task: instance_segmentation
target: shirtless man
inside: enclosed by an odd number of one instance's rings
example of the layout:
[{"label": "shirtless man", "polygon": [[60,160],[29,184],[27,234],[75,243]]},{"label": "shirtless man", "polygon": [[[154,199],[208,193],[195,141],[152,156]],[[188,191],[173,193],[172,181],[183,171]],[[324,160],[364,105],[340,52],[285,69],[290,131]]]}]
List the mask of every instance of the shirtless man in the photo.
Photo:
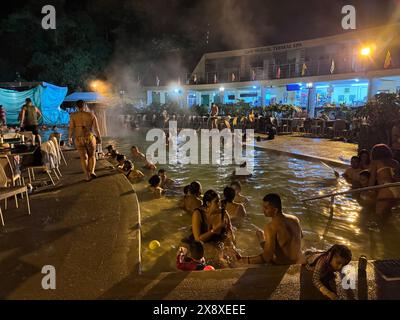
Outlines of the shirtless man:
[{"label": "shirtless man", "polygon": [[343,176],[348,183],[352,184],[353,189],[354,188],[358,188],[360,186],[359,175],[359,174],[362,170],[360,167],[360,158],[357,156],[353,156],[351,159],[351,167],[345,170],[343,174]]},{"label": "shirtless man", "polygon": [[[97,177],[95,173],[96,160],[95,156],[96,144],[101,144],[101,137],[96,116],[90,112],[84,111],[85,104],[83,100],[79,100],[77,103],[78,111],[70,115],[69,136],[69,143],[72,144],[74,136],[75,140],[75,145],[80,155],[81,165],[87,181]],[[93,136],[92,130],[97,135]]]},{"label": "shirtless man", "polygon": [[219,110],[217,105],[214,103],[212,103],[211,108],[211,129],[218,129],[218,114]]},{"label": "shirtless man", "polygon": [[145,155],[141,152],[140,151],[137,146],[132,146],[131,149],[132,157],[133,155],[134,159],[138,159],[144,162],[145,165],[144,166],[145,168],[152,171],[156,170],[156,166],[148,160],[147,159]]},{"label": "shirtless man", "polygon": [[263,200],[263,207],[264,215],[273,219],[264,227],[264,232],[258,229],[257,234],[260,240],[260,244],[263,249],[263,253],[256,256],[238,257],[238,262],[241,264],[260,264],[269,263],[281,265],[286,265],[299,263],[303,263],[303,257],[301,247],[302,232],[298,218],[294,216],[285,214],[282,211],[281,200],[278,194],[267,194]]},{"label": "shirtless man", "polygon": [[175,185],[175,181],[172,179],[168,178],[167,174],[165,169],[161,169],[158,171],[158,175],[159,175],[161,179],[161,183],[160,187],[164,189],[170,189],[174,187]]}]

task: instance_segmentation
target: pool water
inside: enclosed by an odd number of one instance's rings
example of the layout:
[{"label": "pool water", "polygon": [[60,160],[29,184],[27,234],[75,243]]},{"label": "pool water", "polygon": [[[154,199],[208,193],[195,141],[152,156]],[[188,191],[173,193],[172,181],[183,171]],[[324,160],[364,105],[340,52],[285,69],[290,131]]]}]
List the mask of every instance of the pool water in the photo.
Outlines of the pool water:
[{"label": "pool water", "polygon": [[[255,163],[253,176],[242,181],[242,194],[249,198],[250,204],[246,207],[248,216],[236,229],[237,246],[239,251],[246,256],[261,253],[255,233],[256,227],[263,228],[268,219],[262,214],[262,198],[268,193],[278,193],[282,197],[284,212],[297,216],[300,220],[304,235],[303,249],[311,248],[326,249],[336,243],[344,244],[350,247],[353,253],[353,260],[364,254],[370,259],[400,258],[400,250],[398,245],[400,238],[400,216],[396,211],[383,231],[370,223],[375,219],[373,213],[366,210],[362,210],[355,199],[350,196],[338,196],[335,201],[334,216],[330,219],[329,199],[303,203],[299,200],[319,195],[348,190],[350,186],[342,179],[337,181],[331,171],[319,162],[313,162],[277,154],[262,150],[254,150]],[[146,176],[145,180],[134,185],[140,203],[142,222],[142,251],[143,271],[154,273],[169,271],[176,271],[175,261],[177,252],[181,239],[190,234],[191,215],[179,208],[183,193],[152,200],[147,191],[147,182],[152,173],[142,168],[140,163],[135,163],[136,169],[141,169]],[[220,193],[221,199],[224,187],[230,184],[235,165],[177,165],[156,165],[160,168],[166,169],[168,176],[184,186],[195,180],[201,181],[203,192],[209,189],[214,189]],[[103,139],[103,146],[114,144],[118,151],[131,159],[130,148],[133,145],[139,146],[143,154],[152,142],[145,142],[146,131],[141,130]],[[162,246],[152,251],[147,245],[153,240],[158,240]]]}]

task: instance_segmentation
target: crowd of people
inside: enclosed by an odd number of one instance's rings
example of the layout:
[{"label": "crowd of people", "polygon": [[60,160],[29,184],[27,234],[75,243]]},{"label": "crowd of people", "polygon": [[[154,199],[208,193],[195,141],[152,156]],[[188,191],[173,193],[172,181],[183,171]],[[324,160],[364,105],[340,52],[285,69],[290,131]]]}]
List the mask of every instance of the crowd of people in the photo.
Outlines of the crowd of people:
[{"label": "crowd of people", "polygon": [[[274,194],[267,194],[262,200],[262,209],[265,216],[271,219],[265,226],[263,230],[257,229],[254,235],[260,245],[260,254],[252,256],[245,256],[241,254],[236,242],[236,233],[240,232],[241,222],[248,216],[247,209],[250,200],[242,193],[242,182],[234,180],[224,188],[222,199],[217,191],[211,189],[204,192],[200,181],[194,181],[186,186],[180,186],[173,179],[169,178],[165,169],[158,169],[146,157],[137,146],[132,146],[131,155],[134,161],[141,161],[144,169],[150,171],[150,175],[147,192],[155,199],[163,197],[170,189],[182,191],[181,209],[191,215],[191,233],[181,241],[176,260],[177,269],[185,271],[208,270],[237,267],[258,264],[287,265],[301,263],[311,272],[314,285],[322,294],[331,299],[337,299],[336,288],[333,282],[335,272],[340,272],[342,268],[351,261],[351,251],[344,245],[335,245],[327,251],[307,250],[303,252],[302,247],[303,234],[299,219],[294,216],[283,212],[280,195]],[[117,167],[125,175],[133,182],[143,181],[145,175],[140,171],[135,169],[133,162],[122,155],[111,144],[107,149],[107,156]]]},{"label": "crowd of people", "polygon": [[[386,144],[379,144],[374,146],[370,152],[364,149],[359,152],[358,155],[351,158],[351,166],[344,172],[343,176],[347,182],[351,184],[353,189],[364,188],[374,186],[378,186],[391,183],[400,182],[400,167],[399,162],[395,160],[391,149]],[[399,203],[400,197],[400,187],[388,187],[372,190],[365,190],[356,194],[359,204],[365,207],[374,207],[376,214],[383,217],[387,217],[393,208]]]}]

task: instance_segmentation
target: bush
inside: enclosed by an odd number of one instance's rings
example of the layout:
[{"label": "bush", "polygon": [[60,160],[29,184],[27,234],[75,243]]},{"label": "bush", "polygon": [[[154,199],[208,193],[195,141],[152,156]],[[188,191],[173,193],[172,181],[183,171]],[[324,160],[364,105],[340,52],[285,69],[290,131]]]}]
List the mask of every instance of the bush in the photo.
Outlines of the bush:
[{"label": "bush", "polygon": [[368,126],[369,137],[364,137],[363,141],[359,147],[370,148],[376,143],[384,143],[390,145],[391,143],[391,131],[394,125],[400,121],[400,98],[398,94],[390,93],[382,93],[375,96],[375,98],[367,102],[365,106],[359,108],[355,113],[356,117],[365,119]]}]

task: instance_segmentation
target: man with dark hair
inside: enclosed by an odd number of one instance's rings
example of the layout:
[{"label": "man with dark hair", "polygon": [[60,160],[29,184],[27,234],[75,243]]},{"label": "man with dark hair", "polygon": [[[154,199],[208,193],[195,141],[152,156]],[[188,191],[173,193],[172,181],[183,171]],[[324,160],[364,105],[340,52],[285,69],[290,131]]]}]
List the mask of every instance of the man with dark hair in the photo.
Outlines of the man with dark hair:
[{"label": "man with dark hair", "polygon": [[282,212],[282,206],[280,196],[276,194],[267,194],[263,200],[263,206],[264,216],[272,218],[271,222],[266,225],[263,232],[262,230],[257,230],[257,235],[260,241],[260,244],[264,251],[259,255],[255,256],[239,257],[239,263],[250,264],[260,264],[269,263],[283,265],[294,264],[303,262],[303,257],[301,247],[302,232],[298,218],[292,215],[287,215]]},{"label": "man with dark hair", "polygon": [[26,98],[25,102],[26,102],[24,106],[22,107],[20,119],[20,126],[25,131],[31,131],[37,140],[39,145],[41,144],[41,138],[39,134],[38,127],[39,120],[42,116],[42,114],[38,108],[32,104],[32,100],[30,98]]},{"label": "man with dark hair", "polygon": [[161,180],[161,188],[166,189],[173,188],[175,184],[175,181],[172,179],[168,178],[167,174],[165,169],[160,169],[158,172],[158,176],[160,176]]}]

